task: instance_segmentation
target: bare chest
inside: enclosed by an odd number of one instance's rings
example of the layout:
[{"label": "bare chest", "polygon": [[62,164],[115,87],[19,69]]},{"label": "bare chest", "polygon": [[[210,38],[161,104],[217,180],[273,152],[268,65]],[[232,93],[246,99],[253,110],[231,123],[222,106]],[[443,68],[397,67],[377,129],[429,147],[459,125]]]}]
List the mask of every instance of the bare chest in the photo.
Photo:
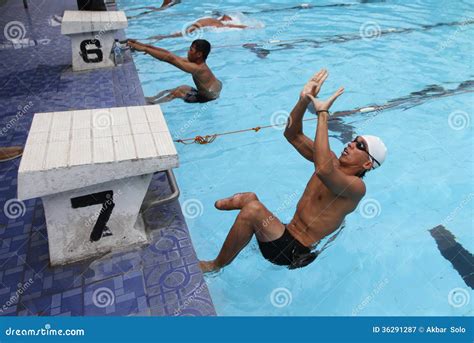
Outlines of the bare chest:
[{"label": "bare chest", "polygon": [[316,174],[313,174],[307,185],[305,190],[298,204],[298,211],[308,214],[316,214],[322,217],[326,214],[345,214],[353,211],[357,204],[355,204],[349,199],[338,196],[329,190],[322,182]]}]

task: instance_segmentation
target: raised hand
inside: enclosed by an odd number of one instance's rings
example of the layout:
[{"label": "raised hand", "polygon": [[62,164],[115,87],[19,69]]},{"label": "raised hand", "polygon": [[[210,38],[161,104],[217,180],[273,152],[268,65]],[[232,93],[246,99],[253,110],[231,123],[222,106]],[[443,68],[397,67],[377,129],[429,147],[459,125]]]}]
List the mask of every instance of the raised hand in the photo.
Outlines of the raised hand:
[{"label": "raised hand", "polygon": [[323,69],[322,68],[319,72],[315,73],[312,77],[305,85],[300,95],[302,99],[307,99],[308,94],[309,95],[313,95],[311,96],[316,97],[320,90],[322,85],[327,78],[328,74],[327,70]]},{"label": "raised hand", "polygon": [[322,100],[316,99],[313,95],[309,94],[306,95],[312,102],[315,109],[316,113],[322,111],[328,111],[329,109],[337,98],[344,92],[344,88],[342,87],[341,87],[332,95],[327,99],[326,100]]}]

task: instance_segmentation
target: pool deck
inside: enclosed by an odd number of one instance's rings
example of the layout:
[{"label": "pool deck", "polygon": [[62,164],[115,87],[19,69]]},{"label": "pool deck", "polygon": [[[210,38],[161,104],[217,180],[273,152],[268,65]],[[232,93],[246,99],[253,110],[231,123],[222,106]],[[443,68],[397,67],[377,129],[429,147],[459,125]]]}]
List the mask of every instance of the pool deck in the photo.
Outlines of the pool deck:
[{"label": "pool deck", "polygon": [[[112,253],[102,257],[71,265],[53,268],[49,266],[48,241],[42,199],[27,200],[18,214],[6,216],[5,203],[17,197],[17,175],[20,159],[7,162],[0,163],[0,268],[0,315],[58,315],[69,316],[110,315],[121,316],[138,315],[201,316],[216,315],[208,289],[197,263],[198,262],[178,200],[148,211],[146,217],[151,241],[149,245]],[[60,24],[53,16],[62,16],[65,9],[76,10],[76,0],[28,0],[29,9],[25,10],[21,1],[9,0],[0,4],[0,97],[2,101],[0,112],[0,146],[24,145],[34,113],[110,107],[145,105],[144,96],[133,60],[127,55],[124,65],[112,68],[73,73],[71,67],[70,39],[60,34]],[[147,196],[168,194],[170,190],[164,173],[156,173]],[[23,44],[13,44],[5,37],[6,25],[13,23],[24,27],[25,34]]]}]

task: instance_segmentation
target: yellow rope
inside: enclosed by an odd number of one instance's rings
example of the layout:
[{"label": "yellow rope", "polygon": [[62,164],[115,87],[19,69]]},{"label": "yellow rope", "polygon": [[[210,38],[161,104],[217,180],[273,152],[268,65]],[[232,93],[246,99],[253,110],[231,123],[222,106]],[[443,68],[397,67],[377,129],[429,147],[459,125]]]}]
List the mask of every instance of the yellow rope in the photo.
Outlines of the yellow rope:
[{"label": "yellow rope", "polygon": [[[262,129],[279,127],[286,126],[287,123],[281,124],[275,124],[244,129],[213,134],[202,136],[199,135],[194,137],[179,139],[174,140],[174,142],[185,144],[199,144],[201,145],[213,143],[217,137],[226,135],[246,132],[251,131],[258,132]],[[340,111],[331,113],[331,118],[333,118],[353,114],[358,112],[362,113],[375,112],[383,110],[389,107],[386,106],[369,106],[347,111]],[[309,118],[301,120],[303,121],[310,121],[317,120],[316,115],[314,118]]]},{"label": "yellow rope", "polygon": [[[259,126],[251,128],[225,132],[202,136],[199,135],[194,137],[179,139],[174,140],[175,142],[184,144],[188,145],[189,144],[198,144],[203,145],[212,143],[217,137],[226,135],[239,133],[251,131],[258,132],[262,129],[274,127],[280,127],[286,125],[286,124],[276,124],[263,126]],[[311,118],[309,119],[305,119],[302,121],[314,120],[317,118]]]}]

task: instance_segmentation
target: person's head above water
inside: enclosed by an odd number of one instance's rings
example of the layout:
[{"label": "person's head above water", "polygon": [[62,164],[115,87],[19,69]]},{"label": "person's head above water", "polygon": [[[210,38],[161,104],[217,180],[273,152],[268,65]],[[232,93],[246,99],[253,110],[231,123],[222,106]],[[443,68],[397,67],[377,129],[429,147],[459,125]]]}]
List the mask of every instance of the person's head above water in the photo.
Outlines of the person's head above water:
[{"label": "person's head above water", "polygon": [[345,147],[339,159],[342,166],[356,170],[358,170],[357,175],[363,177],[367,171],[377,168],[383,164],[387,154],[387,149],[382,140],[378,137],[370,135],[357,136],[357,137]]},{"label": "person's head above water", "polygon": [[198,39],[193,41],[188,51],[188,60],[191,62],[201,62],[199,61],[205,62],[211,50],[211,44],[206,40],[202,39]]}]

